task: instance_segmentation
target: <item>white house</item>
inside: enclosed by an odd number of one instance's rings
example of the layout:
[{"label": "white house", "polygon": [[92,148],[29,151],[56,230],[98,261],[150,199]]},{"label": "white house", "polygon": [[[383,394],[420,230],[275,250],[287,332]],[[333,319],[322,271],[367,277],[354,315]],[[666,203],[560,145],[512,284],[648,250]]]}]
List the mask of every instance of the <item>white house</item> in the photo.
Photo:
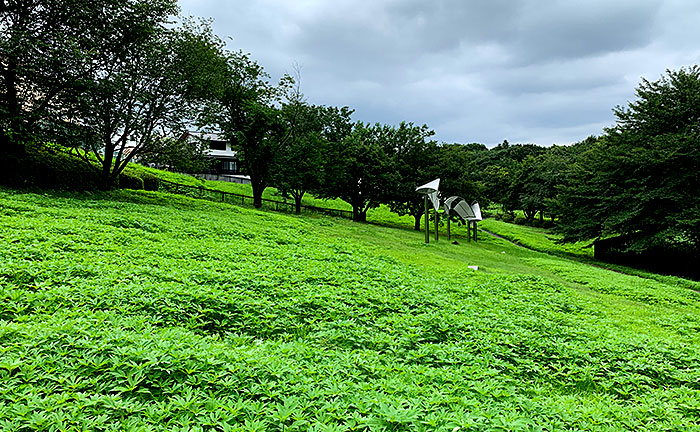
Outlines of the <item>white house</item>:
[{"label": "white house", "polygon": [[209,142],[208,155],[215,161],[212,165],[209,174],[224,175],[238,175],[242,174],[240,161],[235,150],[232,149],[230,142],[224,140],[221,134],[214,133],[192,132],[191,131],[186,133],[185,139],[194,139]]}]

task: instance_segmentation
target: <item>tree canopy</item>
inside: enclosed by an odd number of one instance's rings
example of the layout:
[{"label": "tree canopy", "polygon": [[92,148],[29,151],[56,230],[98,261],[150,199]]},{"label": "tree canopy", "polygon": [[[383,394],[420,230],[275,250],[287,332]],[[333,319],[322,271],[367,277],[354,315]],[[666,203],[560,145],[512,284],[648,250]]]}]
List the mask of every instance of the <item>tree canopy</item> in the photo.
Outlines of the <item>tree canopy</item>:
[{"label": "tree canopy", "polygon": [[657,81],[642,80],[636,92],[637,98],[626,107],[617,107],[614,111],[618,123],[580,155],[572,166],[571,181],[562,194],[560,230],[567,240],[591,240],[617,236],[626,237],[629,250],[640,251],[655,247],[700,249],[700,181],[700,67],[695,66],[677,71],[669,71]]}]

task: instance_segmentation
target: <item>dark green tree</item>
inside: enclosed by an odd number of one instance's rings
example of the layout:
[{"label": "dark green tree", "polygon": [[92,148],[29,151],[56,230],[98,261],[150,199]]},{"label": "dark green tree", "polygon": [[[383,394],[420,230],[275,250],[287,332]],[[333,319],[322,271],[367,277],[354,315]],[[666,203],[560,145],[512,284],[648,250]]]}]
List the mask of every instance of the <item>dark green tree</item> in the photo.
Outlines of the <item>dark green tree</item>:
[{"label": "dark green tree", "polygon": [[[391,134],[391,128],[379,124],[371,125],[358,122],[354,126],[351,132],[341,140],[329,141],[328,160],[325,180],[317,192],[320,197],[327,198],[339,198],[350,204],[353,208],[353,220],[362,222],[366,221],[366,214],[369,209],[374,208],[387,201],[388,193],[396,182],[396,177],[392,162],[391,157],[386,151],[385,145]],[[341,118],[336,126],[340,125],[342,131],[344,122]]]},{"label": "dark green tree", "polygon": [[529,157],[536,157],[546,152],[545,148],[530,144],[518,144],[512,145],[506,141],[491,149],[474,153],[474,166],[475,178],[480,185],[487,200],[501,204],[504,211],[509,212],[522,209],[521,195],[523,194],[524,178],[523,163]]},{"label": "dark green tree", "polygon": [[164,138],[154,142],[148,149],[144,150],[137,161],[142,164],[154,164],[158,166],[165,166],[178,172],[198,174],[207,171],[212,165],[212,159],[208,156],[209,144],[208,140],[198,139],[187,139],[182,137],[177,139],[173,138]]},{"label": "dark green tree", "polygon": [[201,75],[207,72],[221,45],[206,26],[190,24],[175,28],[171,25],[177,9],[175,0],[54,1],[11,0],[0,2],[0,60],[1,67],[0,100],[0,150],[22,156],[25,143],[53,141],[76,149],[92,166],[96,158],[99,162],[103,188],[110,188],[131,159],[146,151],[161,149],[181,132],[199,93],[205,89]]},{"label": "dark green tree", "polygon": [[483,204],[486,204],[482,189],[477,180],[477,175],[475,165],[475,156],[480,150],[480,146],[453,144],[443,144],[438,147],[438,156],[436,170],[440,175],[441,179],[440,189],[443,196],[448,196],[456,195],[461,197],[470,202],[479,201]]},{"label": "dark green tree", "polygon": [[415,192],[416,187],[441,176],[438,164],[438,147],[436,142],[429,138],[435,134],[427,125],[417,126],[411,123],[402,122],[399,126],[388,132],[390,139],[385,142],[386,147],[385,151],[390,155],[393,168],[396,173],[396,182],[388,192],[388,204],[391,210],[400,215],[411,215],[415,219],[414,230],[420,230],[421,217],[424,213],[424,202],[423,197]]},{"label": "dark green tree", "polygon": [[700,174],[700,66],[668,72],[657,81],[642,80],[636,92],[637,98],[626,107],[615,107],[617,124],[579,156],[572,170],[570,185],[564,189],[560,201],[560,228],[566,240],[592,240],[618,236],[625,237],[628,250],[643,251],[652,248],[685,248],[698,252],[700,246]]},{"label": "dark green tree", "polygon": [[324,136],[323,112],[325,108],[302,103],[298,106],[288,105],[284,106],[282,110],[283,119],[287,127],[291,129],[290,137],[280,149],[272,176],[272,183],[280,192],[293,198],[295,202],[295,213],[301,213],[301,204],[303,197],[308,191],[318,189],[323,181],[325,168],[325,156],[327,152],[327,142]]},{"label": "dark green tree", "polygon": [[295,120],[284,117],[281,110],[282,103],[288,103],[294,109],[301,105],[301,96],[293,78],[287,75],[283,76],[277,85],[272,85],[269,81],[269,76],[259,64],[242,52],[227,52],[226,57],[227,68],[224,78],[219,84],[221,89],[211,102],[203,118],[205,123],[213,124],[232,144],[237,149],[246,172],[250,176],[255,208],[260,208],[262,204],[262,194],[271,183],[281,150],[292,135]]},{"label": "dark green tree", "polygon": [[138,1],[130,0],[98,0],[89,2],[73,0],[5,0],[0,2],[0,151],[22,154],[24,144],[29,141],[54,138],[51,132],[65,130],[63,123],[76,117],[73,111],[76,95],[83,95],[85,83],[104,70],[96,59],[95,54],[124,52],[166,16],[172,15],[176,8],[175,0]]},{"label": "dark green tree", "polygon": [[[94,53],[95,74],[84,82],[84,89],[78,100],[76,112],[81,126],[92,131],[98,139],[90,142],[88,148],[100,162],[103,185],[107,189],[114,185],[122,171],[133,158],[146,153],[167,153],[169,145],[178,146],[176,138],[182,135],[188,125],[196,116],[209,89],[202,86],[202,75],[216,69],[217,64],[222,71],[223,63],[220,59],[220,42],[212,36],[207,26],[174,28],[166,27],[171,9],[156,8],[144,10],[144,16],[129,16],[128,24],[133,34],[123,41],[119,49]],[[130,21],[139,19],[139,25]]]}]

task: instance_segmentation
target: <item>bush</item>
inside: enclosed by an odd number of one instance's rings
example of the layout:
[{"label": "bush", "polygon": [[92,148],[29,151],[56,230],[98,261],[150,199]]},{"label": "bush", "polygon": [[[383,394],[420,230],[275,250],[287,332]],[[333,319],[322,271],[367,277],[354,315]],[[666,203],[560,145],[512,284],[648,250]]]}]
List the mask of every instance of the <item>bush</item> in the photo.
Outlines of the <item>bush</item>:
[{"label": "bush", "polygon": [[518,225],[527,225],[528,221],[524,216],[521,216],[519,215],[514,218],[513,223],[517,224]]},{"label": "bush", "polygon": [[142,177],[144,188],[145,190],[152,191],[157,191],[159,190],[160,180],[159,178],[151,174],[144,173],[143,175],[142,173]]},{"label": "bush", "polygon": [[85,161],[54,146],[32,144],[27,146],[26,155],[21,157],[13,155],[0,155],[0,183],[14,187],[37,187],[47,189],[82,190],[90,190],[97,189],[100,183],[98,167],[91,167]]},{"label": "bush", "polygon": [[144,188],[144,180],[139,176],[135,175],[131,173],[123,173],[119,175],[118,187],[122,189],[126,189],[143,190]]},{"label": "bush", "polygon": [[513,213],[505,213],[500,215],[500,220],[501,220],[508,223],[513,223],[515,216]]}]

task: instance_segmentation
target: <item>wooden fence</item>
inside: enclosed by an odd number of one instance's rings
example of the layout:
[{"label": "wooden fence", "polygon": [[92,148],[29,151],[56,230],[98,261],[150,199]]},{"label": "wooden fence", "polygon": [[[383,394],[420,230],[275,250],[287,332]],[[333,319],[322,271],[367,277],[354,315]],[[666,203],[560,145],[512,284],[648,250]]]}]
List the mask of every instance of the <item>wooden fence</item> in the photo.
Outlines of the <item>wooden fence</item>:
[{"label": "wooden fence", "polygon": [[[160,180],[159,190],[166,192],[188,196],[194,198],[239,205],[253,207],[253,197],[246,195],[210,189],[200,186],[185,185],[165,180]],[[302,212],[322,214],[352,219],[353,211],[318,207],[314,206],[302,205],[301,210]],[[295,206],[294,202],[282,201],[262,198],[262,208],[282,212],[291,213],[295,213]]]}]

